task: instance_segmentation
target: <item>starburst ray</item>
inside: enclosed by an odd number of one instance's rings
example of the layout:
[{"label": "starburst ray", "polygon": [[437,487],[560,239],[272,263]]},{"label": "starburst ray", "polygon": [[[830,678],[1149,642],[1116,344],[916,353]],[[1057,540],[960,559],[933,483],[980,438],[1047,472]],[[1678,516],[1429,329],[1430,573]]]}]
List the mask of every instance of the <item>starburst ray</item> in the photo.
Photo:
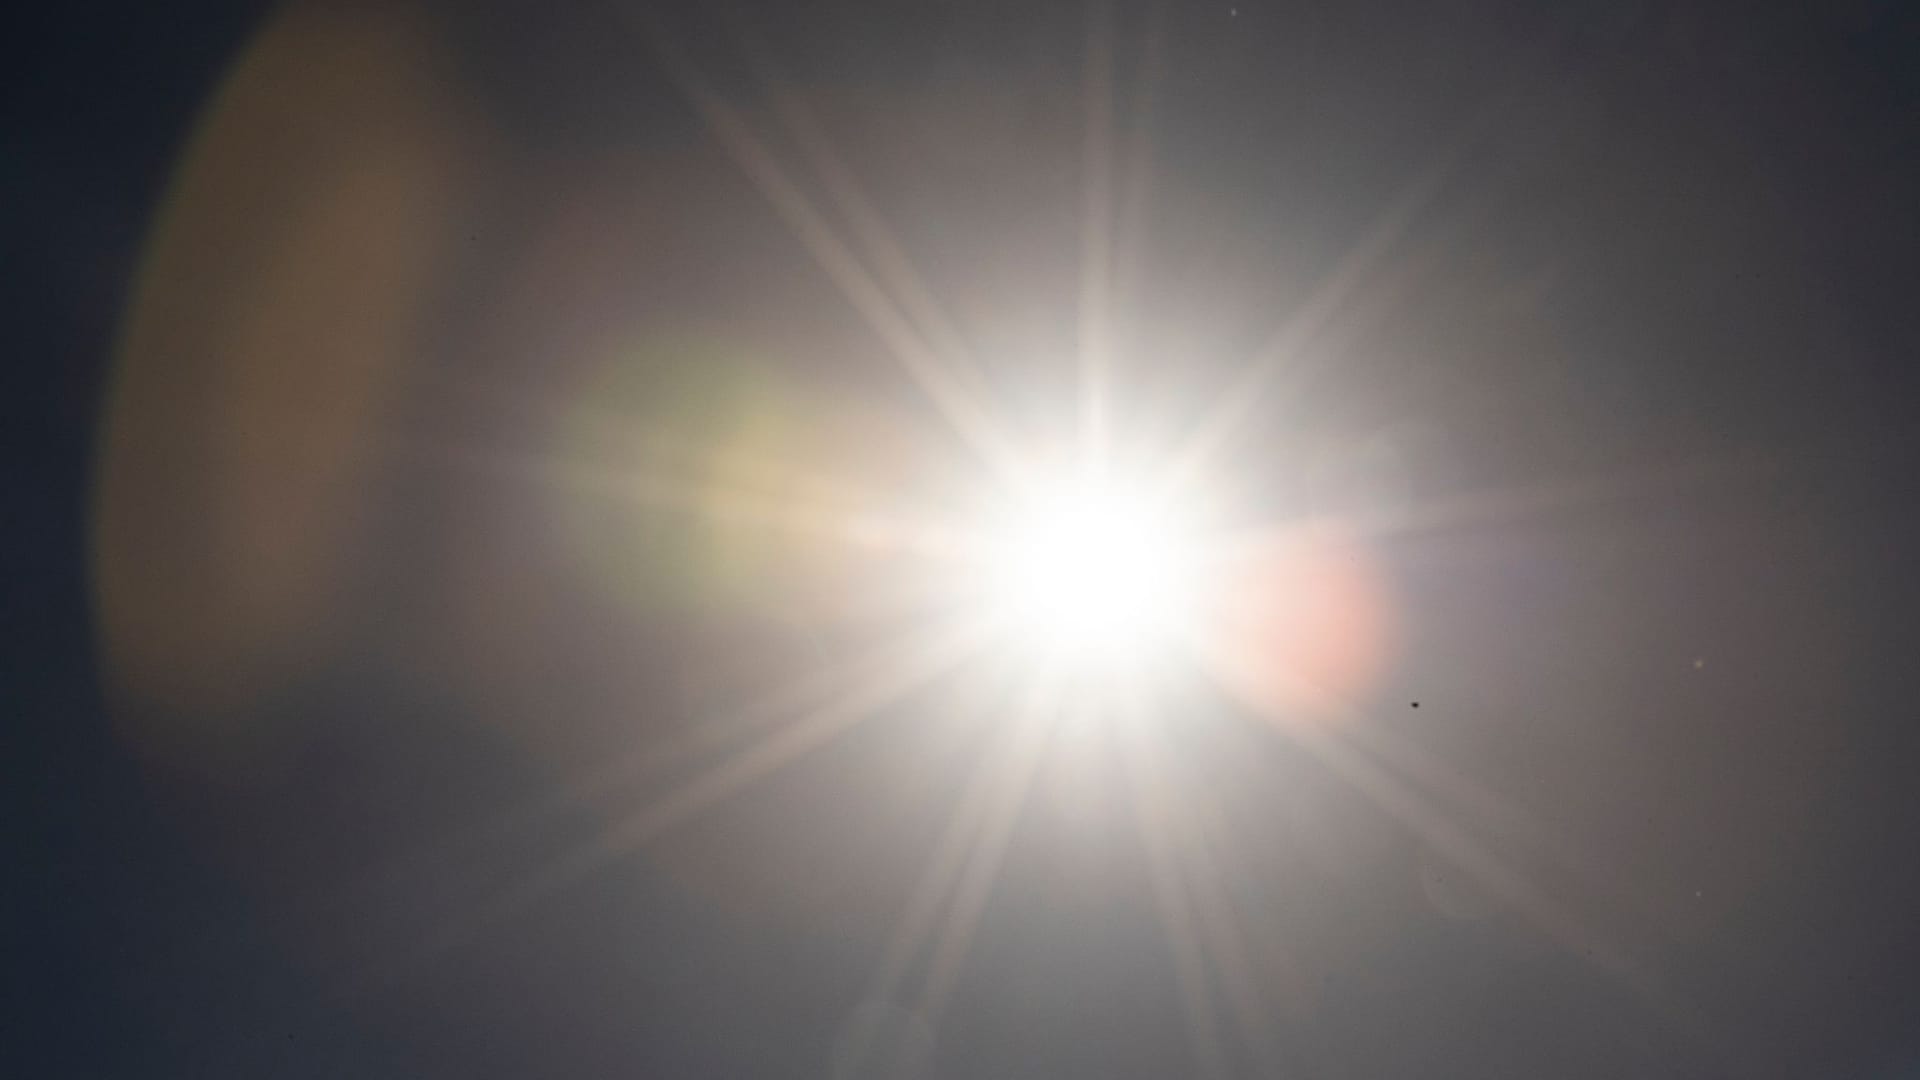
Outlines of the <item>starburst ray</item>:
[{"label": "starburst ray", "polygon": [[1540,521],[1549,517],[1610,505],[1690,495],[1725,484],[1736,484],[1767,476],[1777,465],[1751,453],[1707,456],[1573,480],[1460,494],[1454,497],[1428,500],[1403,508],[1358,516],[1348,523],[1356,536],[1390,539],[1423,536],[1498,525]]},{"label": "starburst ray", "polygon": [[1200,1077],[1218,1078],[1227,1076],[1227,1060],[1219,1029],[1203,948],[1198,937],[1195,914],[1168,836],[1168,814],[1150,765],[1150,749],[1141,744],[1144,734],[1138,711],[1133,711],[1120,734],[1123,761],[1136,820],[1148,860],[1150,886],[1162,927],[1168,938],[1184,1020]]},{"label": "starburst ray", "polygon": [[1335,322],[1358,292],[1368,287],[1421,216],[1429,211],[1472,151],[1512,113],[1540,96],[1539,89],[1557,49],[1576,29],[1571,20],[1544,29],[1534,40],[1518,45],[1503,65],[1507,77],[1461,125],[1457,134],[1415,170],[1293,312],[1243,366],[1239,374],[1210,406],[1168,468],[1169,484],[1187,484],[1232,443],[1279,376],[1291,370],[1297,379],[1311,373],[1314,364],[1339,350],[1317,350],[1312,347],[1335,328]]},{"label": "starburst ray", "polygon": [[1228,890],[1215,838],[1204,825],[1199,802],[1207,793],[1197,782],[1175,783],[1160,766],[1157,781],[1172,849],[1183,868],[1181,875],[1190,887],[1195,925],[1203,951],[1218,975],[1222,995],[1261,1076],[1279,1074],[1280,1052],[1272,1037],[1272,1010],[1264,987],[1249,959],[1251,952],[1238,910]]},{"label": "starburst ray", "polygon": [[743,113],[711,85],[674,41],[658,25],[641,27],[657,59],[737,167],[741,169],[908,374],[974,452],[1003,479],[1016,482],[1022,471],[1015,448],[984,402],[925,340],[868,268],[782,164]]},{"label": "starburst ray", "polygon": [[491,850],[519,848],[539,830],[568,814],[600,804],[633,785],[682,773],[708,758],[756,738],[776,724],[846,698],[907,661],[925,644],[917,639],[895,642],[807,671],[718,716],[705,717],[674,736],[639,747],[574,776],[553,789],[511,807],[452,836],[440,838],[431,851],[418,851],[359,881],[347,891],[328,898],[328,906],[344,910],[364,910]]},{"label": "starburst ray", "polygon": [[1438,805],[1344,741],[1337,733],[1365,722],[1340,703],[1324,701],[1322,723],[1275,723],[1292,741],[1406,827],[1440,857],[1470,877],[1478,887],[1527,920],[1551,940],[1609,976],[1678,1029],[1711,1047],[1699,1016],[1582,913],[1565,904],[1519,870]]},{"label": "starburst ray", "polygon": [[755,77],[773,106],[774,114],[834,206],[851,228],[854,241],[876,270],[878,280],[905,309],[927,341],[968,389],[984,398],[989,394],[983,370],[959,330],[926,284],[895,233],[802,94],[786,78],[759,37],[739,14],[729,7],[736,33]]},{"label": "starburst ray", "polygon": [[1016,771],[1019,748],[1028,737],[1019,723],[1007,723],[999,734],[999,742],[982,753],[925,865],[908,902],[897,919],[880,962],[868,984],[867,1000],[893,1000],[940,913],[945,910],[996,797],[1002,797],[1006,776]]},{"label": "starburst ray", "polygon": [[461,397],[480,410],[506,410],[552,429],[569,424],[592,434],[598,446],[633,449],[669,469],[694,470],[723,452],[728,469],[758,487],[800,493],[810,499],[845,505],[872,505],[883,501],[879,490],[851,475],[806,466],[792,456],[703,439],[652,417],[604,403],[582,395],[554,396],[547,387],[464,373],[427,372],[418,377],[423,386]]},{"label": "starburst ray", "polygon": [[1047,748],[1058,725],[1058,687],[1044,674],[1032,689],[1018,716],[1014,718],[1013,744],[1006,769],[1000,774],[930,960],[920,1011],[931,1024],[941,1015],[960,973],[986,901],[999,876],[1008,843]]},{"label": "starburst ray", "polygon": [[689,514],[714,523],[788,534],[877,552],[901,552],[937,560],[969,559],[978,542],[962,529],[927,517],[895,513],[874,502],[851,503],[838,499],[806,497],[797,492],[772,491],[687,476],[658,463],[646,462],[620,467],[440,443],[420,443],[411,448],[414,458],[647,508]]},{"label": "starburst ray", "polygon": [[985,634],[978,624],[962,624],[914,644],[829,701],[813,707],[625,815],[616,825],[567,851],[466,914],[449,920],[431,940],[434,952],[458,944],[480,930],[586,878],[631,851],[834,740],[883,709],[945,675],[978,651]]},{"label": "starburst ray", "polygon": [[1350,298],[1363,286],[1441,189],[1461,154],[1457,144],[1420,171],[1386,204],[1363,233],[1290,316],[1260,349],[1242,366],[1240,373],[1214,402],[1173,459],[1165,482],[1175,486],[1185,485],[1202,473],[1239,433],[1278,376],[1286,369],[1304,367],[1308,347],[1324,334]]},{"label": "starburst ray", "polygon": [[[1150,22],[1143,32],[1144,54],[1133,84],[1133,96],[1125,115],[1130,118],[1122,161],[1113,245],[1112,303],[1108,305],[1106,332],[1109,342],[1128,341],[1136,321],[1129,316],[1140,309],[1141,280],[1149,242],[1147,222],[1154,186],[1153,121],[1164,61],[1164,36],[1161,5],[1150,6]],[[1119,364],[1117,349],[1109,349],[1110,363]]]},{"label": "starburst ray", "polygon": [[1081,400],[1082,454],[1097,469],[1103,467],[1107,451],[1111,339],[1111,291],[1113,283],[1113,179],[1114,71],[1113,12],[1106,0],[1092,0],[1088,6],[1087,44],[1083,78],[1083,104],[1085,119],[1082,153],[1082,236],[1079,345]]},{"label": "starburst ray", "polygon": [[1603,897],[1623,908],[1639,922],[1657,924],[1662,920],[1655,902],[1642,891],[1634,888],[1628,875],[1616,868],[1605,866],[1571,840],[1539,819],[1404,739],[1371,724],[1355,723],[1344,728],[1343,738],[1399,775],[1402,783],[1421,786],[1430,797],[1448,804],[1442,811],[1457,821],[1477,820],[1483,834],[1505,838],[1542,857],[1579,880],[1583,894],[1590,898]]}]

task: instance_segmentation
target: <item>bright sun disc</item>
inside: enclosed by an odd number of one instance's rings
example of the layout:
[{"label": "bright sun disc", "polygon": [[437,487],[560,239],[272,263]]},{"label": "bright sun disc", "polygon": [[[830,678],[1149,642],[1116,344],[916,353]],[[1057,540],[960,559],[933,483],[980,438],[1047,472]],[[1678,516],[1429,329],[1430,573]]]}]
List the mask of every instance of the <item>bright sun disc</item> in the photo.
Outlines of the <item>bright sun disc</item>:
[{"label": "bright sun disc", "polygon": [[990,570],[993,599],[999,614],[1023,642],[1052,656],[1076,659],[1141,658],[1142,647],[1165,640],[1188,612],[1192,570],[1190,544],[1164,505],[1112,483],[1079,480],[1047,489],[1030,499],[996,534]]}]

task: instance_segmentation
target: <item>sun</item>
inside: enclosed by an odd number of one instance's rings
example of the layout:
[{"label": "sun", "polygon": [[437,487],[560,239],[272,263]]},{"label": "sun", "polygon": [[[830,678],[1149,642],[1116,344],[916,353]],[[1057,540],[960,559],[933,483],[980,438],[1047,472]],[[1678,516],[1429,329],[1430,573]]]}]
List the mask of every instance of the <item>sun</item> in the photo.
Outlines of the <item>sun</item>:
[{"label": "sun", "polygon": [[987,586],[993,614],[1014,643],[1047,659],[1080,667],[1128,664],[1160,658],[1192,614],[1196,595],[1197,547],[1174,502],[1152,496],[1144,485],[1083,469],[1036,485],[989,529]]}]

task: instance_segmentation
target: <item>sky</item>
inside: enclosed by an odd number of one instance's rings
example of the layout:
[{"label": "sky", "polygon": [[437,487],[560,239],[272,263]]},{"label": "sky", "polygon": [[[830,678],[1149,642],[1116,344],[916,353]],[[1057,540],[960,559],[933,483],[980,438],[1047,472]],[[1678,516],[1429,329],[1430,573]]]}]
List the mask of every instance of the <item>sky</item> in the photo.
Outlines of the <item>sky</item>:
[{"label": "sky", "polygon": [[[423,1],[25,11],[0,89],[0,228],[8,347],[5,659],[12,864],[4,1059],[26,1073],[117,1076],[1898,1077],[1920,1074],[1920,885],[1913,472],[1920,335],[1920,21],[1900,5],[1190,3],[452,4]],[[1049,681],[1029,639],[972,635],[969,547],[1004,508],[1004,483],[1069,458],[1096,429],[1122,477],[1177,461],[1198,520],[1244,553],[1198,639]]]}]

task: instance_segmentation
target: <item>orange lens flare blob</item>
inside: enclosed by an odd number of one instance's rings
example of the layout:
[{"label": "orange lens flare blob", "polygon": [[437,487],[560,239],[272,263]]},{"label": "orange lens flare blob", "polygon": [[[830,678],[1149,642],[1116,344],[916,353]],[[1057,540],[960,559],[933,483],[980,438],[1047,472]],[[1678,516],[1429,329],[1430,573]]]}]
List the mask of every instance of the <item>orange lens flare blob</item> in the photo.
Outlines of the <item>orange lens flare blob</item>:
[{"label": "orange lens flare blob", "polygon": [[1317,525],[1266,535],[1239,548],[1221,567],[1201,642],[1204,663],[1232,694],[1263,714],[1280,719],[1318,715],[1333,703],[1352,702],[1373,687],[1387,659],[1393,636],[1392,609],[1382,573],[1364,547],[1332,526]]}]

